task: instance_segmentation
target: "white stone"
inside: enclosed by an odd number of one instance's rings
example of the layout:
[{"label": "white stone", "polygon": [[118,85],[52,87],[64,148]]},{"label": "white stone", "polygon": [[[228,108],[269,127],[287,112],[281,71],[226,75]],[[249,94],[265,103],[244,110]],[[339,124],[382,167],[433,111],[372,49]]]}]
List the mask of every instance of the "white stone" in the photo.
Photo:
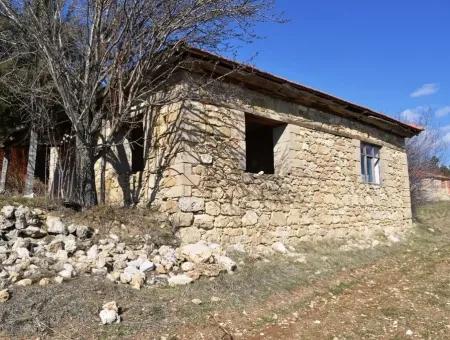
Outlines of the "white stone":
[{"label": "white stone", "polygon": [[63,250],[58,250],[56,254],[55,255],[55,259],[59,261],[59,262],[63,262],[67,261],[68,257],[68,255],[67,251]]},{"label": "white stone", "polygon": [[30,255],[28,249],[27,249],[23,247],[20,247],[16,249],[16,252],[18,256],[18,258],[22,259],[27,258],[29,258]]},{"label": "white stone", "polygon": [[84,225],[81,225],[77,226],[76,234],[78,238],[84,239],[88,237],[91,232],[91,229],[88,227]]},{"label": "white stone", "polygon": [[16,282],[16,285],[19,286],[30,286],[32,284],[32,280],[30,279],[23,279],[21,280]]},{"label": "white stone", "polygon": [[137,268],[139,268],[141,264],[146,260],[140,257],[136,259],[128,262],[127,265],[127,266]]},{"label": "white stone", "polygon": [[237,266],[236,262],[234,261],[230,258],[226,256],[218,256],[216,260],[219,265],[226,270],[227,270],[228,273],[232,273],[236,270]]},{"label": "white stone", "polygon": [[258,215],[253,211],[247,211],[243,217],[242,218],[242,224],[245,226],[251,226],[256,224],[258,220]]},{"label": "white stone", "polygon": [[67,229],[65,225],[62,221],[60,217],[54,216],[47,216],[46,222],[47,228],[48,233],[55,234],[67,234]]},{"label": "white stone", "polygon": [[398,235],[393,234],[389,234],[388,236],[388,240],[393,243],[398,243],[402,240],[401,239]]},{"label": "white stone", "polygon": [[86,254],[88,259],[92,260],[96,260],[98,256],[98,246],[96,245],[94,245],[90,247]]},{"label": "white stone", "polygon": [[10,219],[14,217],[15,207],[10,205],[5,205],[1,210],[1,212],[5,218]]},{"label": "white stone", "polygon": [[107,279],[113,282],[116,282],[120,280],[120,273],[116,271],[110,273],[109,272],[106,276]]},{"label": "white stone", "polygon": [[207,165],[209,165],[213,163],[213,159],[212,155],[208,154],[201,154],[200,157],[201,163]]},{"label": "white stone", "polygon": [[7,301],[8,299],[9,301],[10,295],[8,289],[2,289],[4,290],[0,290],[0,303],[3,303]]},{"label": "white stone", "polygon": [[69,279],[73,277],[74,275],[74,269],[72,265],[68,263],[65,263],[64,265],[64,269],[58,273],[59,276],[65,279]]},{"label": "white stone", "polygon": [[140,273],[139,269],[137,267],[133,266],[127,266],[124,270],[124,272],[128,273],[134,275],[132,274]]},{"label": "white stone", "polygon": [[91,268],[93,269],[91,271],[93,275],[104,276],[107,274],[107,268],[105,267],[101,268]]},{"label": "white stone", "polygon": [[192,299],[191,302],[197,305],[203,304],[202,303],[202,301],[200,299],[196,298],[194,299]]},{"label": "white stone", "polygon": [[56,276],[54,279],[55,283],[60,284],[64,281],[63,277],[60,276]]},{"label": "white stone", "polygon": [[169,217],[170,221],[174,227],[188,227],[192,225],[194,218],[194,217],[193,213],[188,213],[178,212],[173,214]]},{"label": "white stone", "polygon": [[289,253],[288,252],[288,251],[284,244],[281,242],[274,242],[276,243],[272,244],[272,249],[276,252],[283,254]]},{"label": "white stone", "polygon": [[208,245],[201,241],[198,242],[193,244],[188,244],[184,246],[183,245],[180,249],[181,254],[190,261],[196,264],[200,263],[204,263],[208,261],[212,255],[212,251],[208,246]]},{"label": "white stone", "polygon": [[64,246],[64,248],[68,253],[72,253],[76,251],[77,247],[77,241],[74,235],[67,235],[63,240]]},{"label": "white stone", "polygon": [[50,283],[50,279],[48,278],[42,278],[39,282],[38,284],[41,286],[46,286]]},{"label": "white stone", "polygon": [[75,224],[71,224],[67,226],[67,230],[69,234],[74,234],[76,231],[77,226]]},{"label": "white stone", "polygon": [[212,229],[213,227],[214,221],[214,217],[206,214],[200,214],[194,216],[194,225],[199,227],[203,229]]},{"label": "white stone", "polygon": [[180,274],[170,277],[168,280],[169,285],[172,286],[181,285],[185,285],[190,283],[194,280],[190,277],[184,274]]},{"label": "white stone", "polygon": [[140,264],[139,269],[140,272],[144,272],[151,271],[155,269],[155,265],[154,263],[147,260]]},{"label": "white stone", "polygon": [[118,323],[120,322],[120,317],[118,313],[119,310],[117,305],[115,301],[110,302],[103,305],[102,309],[99,314],[99,316],[103,325],[107,324],[111,324],[115,322]]},{"label": "white stone", "polygon": [[183,262],[181,265],[181,267],[182,271],[187,272],[193,270],[195,266],[192,262],[186,261],[188,262]]},{"label": "white stone", "polygon": [[140,272],[133,275],[131,281],[130,280],[130,285],[135,289],[139,289],[143,286],[145,279],[145,274],[144,274]]},{"label": "white stone", "polygon": [[178,202],[178,205],[181,211],[186,212],[196,212],[204,210],[205,206],[204,200],[203,198],[193,197],[181,197]]},{"label": "white stone", "polygon": [[201,239],[202,234],[199,228],[195,227],[184,227],[179,230],[178,234],[180,239],[183,244],[189,244],[197,242]]},{"label": "white stone", "polygon": [[220,204],[214,201],[211,201],[206,203],[205,210],[208,215],[217,216],[220,214]]}]

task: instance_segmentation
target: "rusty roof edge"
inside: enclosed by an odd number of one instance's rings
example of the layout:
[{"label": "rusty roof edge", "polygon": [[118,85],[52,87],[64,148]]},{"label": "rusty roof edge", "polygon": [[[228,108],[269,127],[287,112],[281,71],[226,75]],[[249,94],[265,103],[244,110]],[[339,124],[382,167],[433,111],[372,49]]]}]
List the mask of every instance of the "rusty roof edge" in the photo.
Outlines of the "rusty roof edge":
[{"label": "rusty roof edge", "polygon": [[190,54],[214,59],[221,62],[228,64],[233,67],[239,67],[243,69],[247,72],[257,74],[257,75],[280,84],[287,84],[299,90],[308,92],[324,99],[336,101],[343,105],[350,106],[358,110],[362,110],[367,117],[373,116],[379,119],[398,126],[410,131],[412,136],[416,135],[423,131],[425,128],[402,122],[385,114],[378,112],[366,107],[351,102],[335,96],[289,80],[258,69],[252,66],[237,62],[219,55],[194,47],[185,47],[186,51]]}]

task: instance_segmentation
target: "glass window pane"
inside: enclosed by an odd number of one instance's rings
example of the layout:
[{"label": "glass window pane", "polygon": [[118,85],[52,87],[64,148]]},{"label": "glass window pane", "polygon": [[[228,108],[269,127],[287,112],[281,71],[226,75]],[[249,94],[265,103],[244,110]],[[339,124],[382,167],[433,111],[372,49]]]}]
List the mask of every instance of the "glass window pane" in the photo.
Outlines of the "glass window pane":
[{"label": "glass window pane", "polygon": [[380,148],[375,146],[374,149],[374,156],[378,158],[379,158],[379,156]]},{"label": "glass window pane", "polygon": [[367,157],[367,178],[368,182],[373,182],[373,158],[369,157]]},{"label": "glass window pane", "polygon": [[365,156],[363,155],[361,155],[361,175],[363,175],[363,177],[366,173],[365,160]]},{"label": "glass window pane", "polygon": [[380,161],[377,157],[375,160],[374,158],[374,181],[376,184],[380,184]]}]

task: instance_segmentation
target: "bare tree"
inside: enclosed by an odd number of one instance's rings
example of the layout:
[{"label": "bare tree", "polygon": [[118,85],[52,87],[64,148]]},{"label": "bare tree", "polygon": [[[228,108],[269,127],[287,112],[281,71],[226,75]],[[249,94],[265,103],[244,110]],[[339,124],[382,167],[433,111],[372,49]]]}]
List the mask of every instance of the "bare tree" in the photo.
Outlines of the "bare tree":
[{"label": "bare tree", "polygon": [[432,112],[429,110],[422,113],[418,121],[409,122],[424,127],[424,131],[416,136],[406,140],[406,150],[408,158],[408,162],[411,196],[414,207],[420,200],[420,192],[423,181],[429,175],[431,171],[435,169],[435,159],[441,155],[445,148],[445,143],[443,142],[440,130],[432,127]]},{"label": "bare tree", "polygon": [[[72,124],[76,142],[76,173],[80,204],[86,208],[97,204],[94,169],[95,162],[114,142],[117,132],[135,119],[136,112],[144,103],[149,106],[160,105],[156,95],[167,88],[171,83],[173,74],[178,70],[182,61],[177,58],[181,46],[186,44],[211,50],[221,50],[233,47],[233,42],[255,38],[251,29],[255,22],[276,19],[271,14],[272,0],[21,0],[0,0],[0,13],[18,33],[12,37],[16,54],[32,53],[45,64],[58,100]],[[98,142],[104,123],[108,122],[109,136],[103,136],[101,146]]]}]

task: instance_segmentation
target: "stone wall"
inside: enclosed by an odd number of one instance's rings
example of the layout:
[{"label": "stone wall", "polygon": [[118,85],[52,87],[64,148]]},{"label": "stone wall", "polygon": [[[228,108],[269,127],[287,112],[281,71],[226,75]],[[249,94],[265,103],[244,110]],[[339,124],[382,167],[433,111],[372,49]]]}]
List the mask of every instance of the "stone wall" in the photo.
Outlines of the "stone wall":
[{"label": "stone wall", "polygon": [[[177,106],[174,110],[166,109],[160,120],[160,147],[164,146],[166,140],[176,140],[168,165],[160,169],[156,203],[165,211],[185,244],[201,239],[224,244],[241,244],[245,246],[270,245],[277,241],[293,244],[299,241],[332,239],[347,241],[355,239],[370,245],[373,240],[402,235],[411,227],[411,209],[406,155],[402,138],[358,122],[272,97],[233,85],[222,84],[214,93],[205,93],[196,100]],[[245,114],[267,118],[284,124],[277,130],[274,151],[275,174],[252,174],[246,172]],[[360,141],[368,142],[381,146],[381,185],[363,183],[360,174]],[[158,167],[148,165],[147,170],[155,176]],[[148,190],[154,192],[154,186],[149,185]],[[177,129],[170,129],[171,124],[176,124]],[[153,165],[156,157],[150,157]]]}]

